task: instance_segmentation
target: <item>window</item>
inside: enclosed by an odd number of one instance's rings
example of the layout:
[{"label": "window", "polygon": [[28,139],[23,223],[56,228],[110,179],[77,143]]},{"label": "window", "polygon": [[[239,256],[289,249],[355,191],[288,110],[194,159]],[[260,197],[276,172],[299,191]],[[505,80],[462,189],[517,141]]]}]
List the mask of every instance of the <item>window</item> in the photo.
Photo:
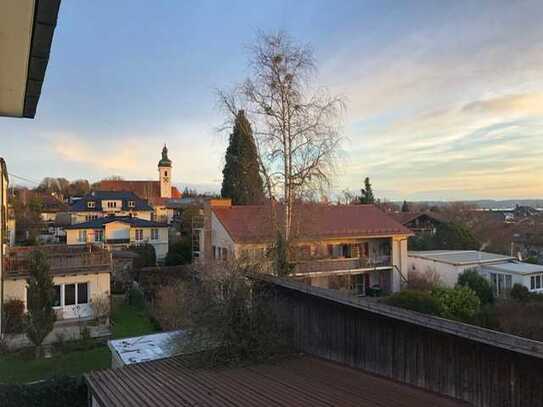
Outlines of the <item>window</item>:
[{"label": "window", "polygon": [[109,208],[116,208],[117,206],[117,202],[115,201],[108,201],[107,206]]},{"label": "window", "polygon": [[79,242],[87,242],[87,231],[85,230],[79,230],[79,234],[78,238]]},{"label": "window", "polygon": [[61,285],[55,285],[54,288],[54,294],[53,303],[53,307],[60,307],[61,305]]},{"label": "window", "polygon": [[537,274],[536,279],[535,286],[536,284],[536,289],[540,289],[541,287],[541,275],[538,275]]},{"label": "window", "polygon": [[88,201],[87,204],[87,208],[95,208],[96,206],[96,205],[95,201]]},{"label": "window", "polygon": [[159,240],[159,229],[155,228],[151,229],[151,240]]},{"label": "window", "polygon": [[505,275],[505,289],[507,290],[511,290],[512,286],[512,276],[510,275]]},{"label": "window", "polygon": [[86,214],[85,219],[87,222],[90,221],[95,220],[99,217],[96,215],[87,215]]},{"label": "window", "polygon": [[168,176],[168,172],[167,169],[164,173],[165,176]]},{"label": "window", "polygon": [[131,208],[135,208],[135,201],[128,201],[128,207]]},{"label": "window", "polygon": [[217,257],[216,250],[216,246],[213,245],[212,248],[212,258],[215,260]]},{"label": "window", "polygon": [[226,248],[222,248],[222,260],[225,260],[226,261],[228,256],[227,255],[227,250]]},{"label": "window", "polygon": [[76,295],[75,284],[69,284],[64,286],[64,305],[67,306],[71,305],[75,305],[76,301]]},{"label": "window", "polygon": [[135,232],[135,240],[138,241],[142,241],[143,239],[143,229],[136,229]]},{"label": "window", "polygon": [[78,283],[77,286],[77,304],[87,304],[88,302],[88,284],[86,283]]},{"label": "window", "polygon": [[535,289],[535,276],[532,276],[530,280],[530,289],[533,290]]},{"label": "window", "polygon": [[98,229],[94,231],[94,238],[95,242],[98,242],[103,241],[103,230],[99,229]]}]

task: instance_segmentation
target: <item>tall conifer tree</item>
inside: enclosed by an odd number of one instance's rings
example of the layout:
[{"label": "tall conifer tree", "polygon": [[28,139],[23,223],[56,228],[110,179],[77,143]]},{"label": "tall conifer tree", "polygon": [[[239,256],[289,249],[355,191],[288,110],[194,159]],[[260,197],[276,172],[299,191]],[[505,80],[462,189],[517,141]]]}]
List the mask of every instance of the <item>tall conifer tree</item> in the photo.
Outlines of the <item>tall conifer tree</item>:
[{"label": "tall conifer tree", "polygon": [[229,145],[226,151],[221,192],[222,197],[232,199],[233,204],[239,205],[254,204],[261,203],[264,197],[263,183],[260,174],[256,145],[253,136],[251,126],[245,115],[244,111],[240,110],[236,117],[233,131],[230,136]]},{"label": "tall conifer tree", "polygon": [[364,181],[364,188],[361,189],[361,195],[359,198],[360,203],[363,204],[375,204],[375,199],[369,177],[366,177]]}]

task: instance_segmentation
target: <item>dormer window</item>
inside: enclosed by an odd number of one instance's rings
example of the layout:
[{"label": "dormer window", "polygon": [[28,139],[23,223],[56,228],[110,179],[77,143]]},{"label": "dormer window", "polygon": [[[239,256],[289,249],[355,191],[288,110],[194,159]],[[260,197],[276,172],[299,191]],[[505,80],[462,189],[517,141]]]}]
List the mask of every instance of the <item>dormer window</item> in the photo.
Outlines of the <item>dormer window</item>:
[{"label": "dormer window", "polygon": [[128,207],[131,208],[135,208],[135,201],[128,201]]},{"label": "dormer window", "polygon": [[109,201],[107,204],[108,208],[116,208],[117,206],[117,202],[113,201]]},{"label": "dormer window", "polygon": [[96,205],[95,201],[88,201],[87,203],[87,207],[90,208],[95,208],[96,206]]}]

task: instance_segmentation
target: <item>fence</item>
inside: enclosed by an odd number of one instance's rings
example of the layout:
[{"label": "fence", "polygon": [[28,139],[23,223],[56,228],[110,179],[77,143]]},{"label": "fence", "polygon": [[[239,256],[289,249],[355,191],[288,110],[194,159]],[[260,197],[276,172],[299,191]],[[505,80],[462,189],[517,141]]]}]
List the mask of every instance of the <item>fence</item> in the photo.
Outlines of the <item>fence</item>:
[{"label": "fence", "polygon": [[476,406],[492,407],[507,406],[519,407],[523,406],[538,407],[543,406],[543,343],[461,323],[384,305],[373,301],[345,296],[335,291],[314,287],[291,281],[265,276],[260,276],[266,286],[272,286],[277,295],[276,312],[293,327],[295,344],[299,351],[365,370],[438,393],[469,402]]}]

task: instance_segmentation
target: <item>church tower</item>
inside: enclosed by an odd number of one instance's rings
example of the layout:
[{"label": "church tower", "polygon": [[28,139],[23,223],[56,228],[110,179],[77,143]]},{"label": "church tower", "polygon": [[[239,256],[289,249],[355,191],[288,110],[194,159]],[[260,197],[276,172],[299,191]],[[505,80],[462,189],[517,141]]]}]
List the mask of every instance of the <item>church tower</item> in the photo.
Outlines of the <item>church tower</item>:
[{"label": "church tower", "polygon": [[171,198],[171,193],[172,187],[171,188],[172,171],[171,173],[172,161],[168,157],[168,150],[165,144],[162,150],[162,158],[158,164],[159,175],[160,187],[160,198]]}]

